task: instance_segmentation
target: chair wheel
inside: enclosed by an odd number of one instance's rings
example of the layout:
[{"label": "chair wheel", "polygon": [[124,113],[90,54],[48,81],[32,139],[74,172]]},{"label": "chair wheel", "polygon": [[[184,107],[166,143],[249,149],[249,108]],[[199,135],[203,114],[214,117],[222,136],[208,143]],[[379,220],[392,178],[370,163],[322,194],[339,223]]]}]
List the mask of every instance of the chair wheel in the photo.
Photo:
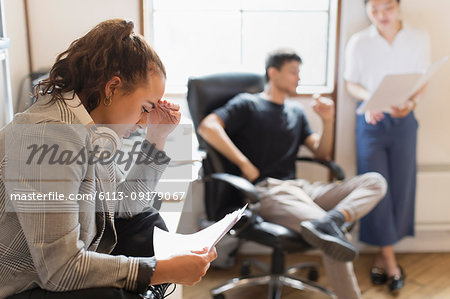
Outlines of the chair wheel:
[{"label": "chair wheel", "polygon": [[251,264],[247,261],[244,261],[244,262],[240,270],[240,275],[243,276],[249,276],[251,272],[250,265]]},{"label": "chair wheel", "polygon": [[307,276],[310,281],[312,281],[317,282],[319,277],[319,274],[317,269],[313,268],[311,269],[309,270],[311,271],[309,271]]},{"label": "chair wheel", "polygon": [[215,295],[214,294],[213,299],[225,299],[225,297],[221,292],[220,294]]}]

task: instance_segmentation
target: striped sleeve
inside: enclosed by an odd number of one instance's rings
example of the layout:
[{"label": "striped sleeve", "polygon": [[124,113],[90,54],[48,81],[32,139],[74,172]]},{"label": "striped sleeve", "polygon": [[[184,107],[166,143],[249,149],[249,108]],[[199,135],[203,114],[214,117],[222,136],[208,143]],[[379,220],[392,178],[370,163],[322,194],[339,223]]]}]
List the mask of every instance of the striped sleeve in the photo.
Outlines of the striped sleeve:
[{"label": "striped sleeve", "polygon": [[[136,163],[130,170],[124,181],[120,182],[117,187],[117,192],[122,192],[123,196],[125,200],[119,201],[116,210],[116,216],[120,218],[129,218],[141,212],[146,207],[152,206],[152,200],[151,195],[170,161],[170,159],[165,152],[157,149],[154,144],[152,144],[145,140],[142,145],[140,154],[141,154]],[[146,196],[141,196],[143,194]]]},{"label": "striped sleeve", "polygon": [[[80,202],[72,200],[19,200],[9,202],[17,217],[22,231],[21,235],[26,241],[26,246],[31,258],[37,277],[35,283],[44,289],[55,292],[59,292],[98,287],[110,287],[123,288],[130,291],[144,291],[150,282],[156,260],[152,258],[134,258],[122,256],[115,256],[87,250],[89,244],[85,244],[80,237],[82,230],[87,228],[81,226],[84,211],[80,210]],[[5,168],[6,182],[0,191],[8,198],[9,194],[17,193],[23,197],[27,197],[31,194],[37,195],[62,194],[67,198],[72,194],[79,194],[80,182],[84,179],[89,168],[88,164],[66,163],[51,163],[52,155],[48,154],[42,162],[37,159],[29,159],[29,153],[30,145],[58,145],[62,153],[81,153],[86,150],[86,145],[84,140],[72,126],[60,124],[36,124],[25,128],[21,127],[19,143],[17,149],[11,151],[7,158],[8,164]],[[152,178],[156,182],[160,175],[157,171]]]}]

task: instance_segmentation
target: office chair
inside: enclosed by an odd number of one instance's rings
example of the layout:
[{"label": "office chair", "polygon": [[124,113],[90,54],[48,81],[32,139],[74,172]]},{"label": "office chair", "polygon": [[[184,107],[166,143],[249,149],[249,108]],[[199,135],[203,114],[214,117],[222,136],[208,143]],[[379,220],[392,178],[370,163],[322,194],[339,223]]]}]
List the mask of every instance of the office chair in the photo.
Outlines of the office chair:
[{"label": "office chair", "polygon": [[[231,230],[231,234],[242,240],[252,241],[272,248],[271,263],[269,274],[250,276],[248,264],[241,271],[242,277],[232,279],[210,291],[214,299],[225,299],[224,292],[239,287],[269,284],[268,299],[280,299],[283,284],[296,289],[319,292],[334,298],[335,296],[332,292],[314,282],[318,280],[317,264],[313,263],[300,264],[286,269],[285,264],[285,254],[310,250],[311,248],[297,232],[280,225],[263,220],[258,214],[258,208],[259,196],[254,185],[247,180],[239,176],[239,169],[211,147],[197,134],[200,150],[206,151],[206,157],[203,162],[203,168],[205,188],[205,209],[208,220],[213,221],[219,220],[228,213],[243,206],[245,201],[249,203],[249,207],[243,217]],[[254,93],[262,92],[264,85],[264,79],[261,75],[249,73],[225,73],[193,78],[189,78],[187,98],[189,108],[196,132],[201,121],[211,112],[215,109],[222,106],[236,95],[243,92]],[[339,180],[345,179],[343,171],[333,162],[316,160],[312,158],[299,158],[299,160],[310,162],[317,162],[329,168],[334,176]],[[309,270],[308,279],[292,276],[300,268],[305,268]]]}]

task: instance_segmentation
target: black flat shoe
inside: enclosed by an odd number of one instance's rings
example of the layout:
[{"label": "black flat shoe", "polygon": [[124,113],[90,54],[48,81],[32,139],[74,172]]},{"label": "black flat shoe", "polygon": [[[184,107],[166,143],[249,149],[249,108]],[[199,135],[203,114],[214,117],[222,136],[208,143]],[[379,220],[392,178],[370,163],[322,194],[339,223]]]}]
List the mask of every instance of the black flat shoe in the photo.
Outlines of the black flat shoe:
[{"label": "black flat shoe", "polygon": [[386,283],[388,279],[387,275],[384,269],[376,267],[372,267],[370,273],[371,280],[372,284],[377,285],[381,285]]},{"label": "black flat shoe", "polygon": [[405,275],[403,270],[401,266],[399,266],[400,274],[389,277],[388,286],[390,291],[395,294],[399,292],[399,290],[403,288],[405,284]]}]

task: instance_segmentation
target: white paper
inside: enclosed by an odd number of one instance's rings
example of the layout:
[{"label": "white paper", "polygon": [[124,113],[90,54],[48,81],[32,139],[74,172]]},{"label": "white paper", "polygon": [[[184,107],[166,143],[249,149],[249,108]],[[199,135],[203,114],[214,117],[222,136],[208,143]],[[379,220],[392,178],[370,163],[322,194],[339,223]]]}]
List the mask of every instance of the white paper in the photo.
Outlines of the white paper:
[{"label": "white paper", "polygon": [[200,251],[206,247],[210,249],[214,247],[222,238],[240,219],[247,205],[240,209],[228,214],[219,221],[208,227],[198,232],[191,234],[181,234],[168,232],[157,227],[154,228],[153,242],[155,255],[156,259],[162,259],[192,251]]},{"label": "white paper", "polygon": [[418,92],[423,85],[437,72],[448,59],[449,57],[445,56],[431,65],[425,73],[397,74],[386,75],[376,90],[372,95],[369,100],[366,101],[358,108],[357,113],[362,114],[370,110],[376,110],[391,113],[391,106],[397,106],[403,104],[417,92]]}]

